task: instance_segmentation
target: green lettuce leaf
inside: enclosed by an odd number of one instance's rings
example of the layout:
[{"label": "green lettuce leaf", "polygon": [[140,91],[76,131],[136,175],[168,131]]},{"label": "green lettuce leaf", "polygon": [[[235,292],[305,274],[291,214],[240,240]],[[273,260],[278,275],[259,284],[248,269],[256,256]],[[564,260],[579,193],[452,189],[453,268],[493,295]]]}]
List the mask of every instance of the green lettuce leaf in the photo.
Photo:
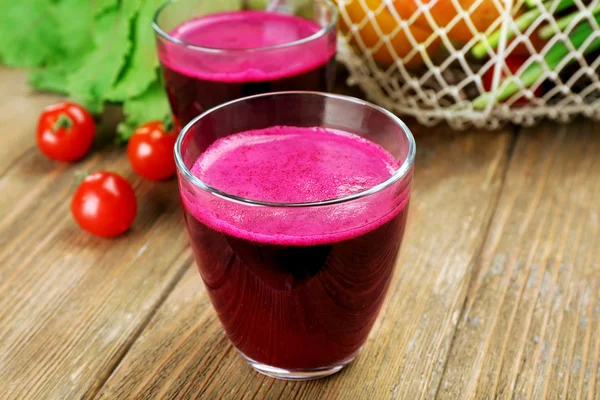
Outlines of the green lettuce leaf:
[{"label": "green lettuce leaf", "polygon": [[[29,84],[37,90],[56,92],[57,93],[67,95],[68,93],[67,89],[68,75],[77,68],[71,64],[64,63],[55,66],[33,71],[29,77]],[[74,58],[73,61],[77,61],[80,65],[80,59]]]},{"label": "green lettuce leaf", "polygon": [[132,34],[133,42],[132,52],[127,65],[122,75],[116,83],[107,93],[106,98],[110,101],[122,101],[139,95],[145,91],[156,79],[156,70],[159,64],[157,54],[155,42],[154,32],[152,28],[152,21],[157,9],[165,0],[145,0],[135,21]]},{"label": "green lettuce leaf", "polygon": [[169,116],[170,112],[169,104],[164,89],[157,79],[150,86],[144,93],[134,98],[125,101],[123,105],[123,112],[126,120],[120,124],[117,129],[117,140],[120,142],[127,142],[134,130],[141,125],[146,122],[154,120],[164,120]]},{"label": "green lettuce leaf", "polygon": [[93,2],[77,0],[60,0],[53,4],[51,11],[51,18],[54,20],[59,40],[59,45],[62,55],[70,56],[83,54],[90,50],[90,43],[93,39],[94,15],[92,4]]},{"label": "green lettuce leaf", "polygon": [[132,48],[131,37],[132,25],[141,4],[141,0],[123,0],[120,9],[107,11],[98,17],[95,22],[94,37],[95,47],[84,59],[81,66],[68,77],[67,91],[74,100],[84,105],[93,113],[100,113],[108,92],[118,79],[126,64],[127,57]]},{"label": "green lettuce leaf", "polygon": [[[91,2],[75,0],[61,0],[52,4],[48,17],[54,24],[58,38],[56,45],[59,52],[44,68],[33,70],[28,81],[35,89],[52,91],[64,94],[68,93],[67,87],[69,75],[80,68],[86,55],[94,48],[93,41],[94,13]],[[63,23],[66,19],[70,23]]]},{"label": "green lettuce leaf", "polygon": [[5,0],[0,0],[0,61],[5,65],[17,67],[34,67],[46,64],[60,56],[61,52],[58,46],[60,39],[53,19],[47,16],[51,14],[52,2],[45,0],[29,0],[25,1]]},{"label": "green lettuce leaf", "polygon": [[94,16],[98,16],[107,11],[112,10],[118,8],[119,4],[119,0],[95,0],[91,1],[93,9]]}]

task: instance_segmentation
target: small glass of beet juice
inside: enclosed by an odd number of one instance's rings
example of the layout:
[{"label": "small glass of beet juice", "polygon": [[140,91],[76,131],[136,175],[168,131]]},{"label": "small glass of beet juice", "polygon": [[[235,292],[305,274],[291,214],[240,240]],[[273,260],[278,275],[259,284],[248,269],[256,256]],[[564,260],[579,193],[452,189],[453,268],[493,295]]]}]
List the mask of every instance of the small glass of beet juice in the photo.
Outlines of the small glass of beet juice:
[{"label": "small glass of beet juice", "polygon": [[363,345],[376,319],[389,286],[404,232],[410,195],[415,147],[413,136],[403,122],[388,111],[355,98],[315,92],[281,92],[253,96],[226,103],[198,116],[181,131],[175,148],[180,190],[190,242],[204,284],[224,329],[235,347],[256,370],[270,376],[286,379],[311,379],[333,374],[353,360]]},{"label": "small glass of beet juice", "polygon": [[[293,90],[320,91],[331,91],[335,77],[335,66],[337,10],[330,0],[284,1],[275,2],[264,0],[241,1],[237,2],[208,0],[170,0],[158,10],[153,25],[156,33],[158,53],[175,122],[178,127],[184,126],[197,116],[215,106],[241,97],[270,92]],[[275,10],[265,10],[266,3],[276,3]],[[249,4],[258,5],[254,10]]]}]

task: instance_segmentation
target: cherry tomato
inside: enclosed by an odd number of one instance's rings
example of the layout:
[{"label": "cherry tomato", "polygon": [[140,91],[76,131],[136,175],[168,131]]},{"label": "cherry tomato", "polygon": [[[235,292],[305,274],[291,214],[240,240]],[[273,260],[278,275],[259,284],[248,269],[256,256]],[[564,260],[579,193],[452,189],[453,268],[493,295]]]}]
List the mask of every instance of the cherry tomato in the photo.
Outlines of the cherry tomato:
[{"label": "cherry tomato", "polygon": [[90,113],[84,108],[77,104],[69,102],[61,102],[50,106],[44,109],[39,119],[37,129],[37,143],[39,148],[44,155],[53,160],[70,162],[75,161],[83,157],[89,150],[93,142],[95,134],[95,123]]},{"label": "cherry tomato", "polygon": [[130,183],[123,177],[115,173],[100,171],[86,177],[76,190],[71,202],[71,211],[75,220],[82,229],[93,234],[104,237],[111,237],[119,235],[128,230],[134,221],[137,211],[137,204],[134,191]]},{"label": "cherry tomato", "polygon": [[177,135],[174,129],[165,129],[165,124],[160,121],[153,121],[145,124],[136,129],[129,141],[127,148],[127,156],[134,171],[139,175],[147,179],[154,180],[162,180],[170,177],[176,173],[176,167],[173,153]]},{"label": "cherry tomato", "polygon": [[[527,62],[528,56],[511,55],[505,58],[505,62],[506,66],[510,72],[514,75],[516,75],[522,65]],[[486,91],[490,91],[492,87],[494,68],[489,68],[486,72],[483,77],[483,86]],[[512,104],[514,106],[521,106],[525,105],[529,103],[529,99],[523,96],[515,100]],[[540,97],[542,94],[541,86],[538,86],[534,92],[534,97]],[[506,74],[502,71],[501,81],[506,78]]]}]

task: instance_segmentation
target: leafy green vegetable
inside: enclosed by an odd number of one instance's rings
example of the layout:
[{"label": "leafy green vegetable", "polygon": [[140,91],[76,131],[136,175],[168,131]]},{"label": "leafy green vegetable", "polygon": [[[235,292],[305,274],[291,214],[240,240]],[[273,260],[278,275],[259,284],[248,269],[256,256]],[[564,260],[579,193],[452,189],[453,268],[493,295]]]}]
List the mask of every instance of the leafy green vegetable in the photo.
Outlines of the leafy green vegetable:
[{"label": "leafy green vegetable", "polygon": [[95,32],[94,41],[96,45],[95,49],[85,57],[82,66],[69,76],[67,90],[70,96],[77,101],[85,105],[91,112],[96,113],[101,111],[108,92],[117,80],[125,65],[126,59],[131,49],[132,45],[130,38],[133,20],[141,3],[141,0],[123,0],[121,10],[103,13],[96,22],[97,26]]},{"label": "leafy green vegetable", "polygon": [[60,0],[53,4],[51,10],[51,17],[54,21],[58,38],[58,44],[63,55],[74,55],[89,51],[89,44],[93,37],[94,15],[92,4],[94,2],[75,0]]},{"label": "leafy green vegetable", "polygon": [[[57,92],[67,95],[87,108],[93,113],[101,113],[106,102],[123,103],[125,120],[119,125],[117,135],[119,140],[126,141],[136,127],[148,121],[157,119],[162,120],[169,115],[168,101],[159,76],[154,34],[151,23],[157,9],[165,0],[0,0],[0,63],[11,66],[31,68],[29,83],[36,89]],[[181,8],[182,18],[225,10],[233,10],[242,8],[243,0],[200,0],[191,8]]]},{"label": "leafy green vegetable", "polygon": [[125,101],[123,106],[123,110],[126,120],[118,126],[117,131],[118,136],[117,140],[121,142],[127,142],[131,135],[136,128],[143,123],[152,120],[163,120],[170,114],[169,105],[162,85],[156,80],[146,91],[139,96]]},{"label": "leafy green vegetable", "polygon": [[81,65],[81,58],[73,58],[73,63],[71,64],[63,63],[38,70],[32,72],[29,78],[29,82],[35,89],[40,90],[50,91],[66,95],[68,94],[67,87],[69,74],[74,71]]},{"label": "leafy green vegetable", "polygon": [[[93,39],[93,28],[94,24],[93,9],[90,3],[77,0],[62,0],[51,5],[48,17],[56,27],[57,39],[56,47],[61,52],[43,68],[34,70],[30,77],[30,84],[36,89],[53,91],[67,95],[67,76],[81,67],[85,55],[93,49],[90,45]],[[66,18],[70,23],[62,23]]]},{"label": "leafy green vegetable", "polygon": [[95,0],[90,3],[93,3],[93,10],[94,16],[98,16],[107,11],[117,8],[119,4],[119,0]]},{"label": "leafy green vegetable", "polygon": [[47,63],[61,55],[60,49],[56,45],[59,41],[59,37],[53,21],[47,17],[51,12],[52,2],[45,0],[30,0],[26,1],[0,0],[0,61],[6,65],[13,66],[35,67]]},{"label": "leafy green vegetable", "polygon": [[106,98],[111,101],[123,101],[141,94],[156,80],[156,69],[159,64],[155,44],[154,32],[151,24],[156,10],[164,0],[146,0],[142,6],[136,19],[133,29],[133,51],[128,62],[126,69],[118,81],[106,94]]}]

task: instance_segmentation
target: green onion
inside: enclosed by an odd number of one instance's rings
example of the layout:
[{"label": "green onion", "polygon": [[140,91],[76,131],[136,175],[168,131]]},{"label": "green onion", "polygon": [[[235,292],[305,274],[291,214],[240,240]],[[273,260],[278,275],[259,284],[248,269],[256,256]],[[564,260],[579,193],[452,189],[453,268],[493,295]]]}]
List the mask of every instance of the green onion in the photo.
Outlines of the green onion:
[{"label": "green onion", "polygon": [[[506,39],[509,40],[515,37],[517,33],[522,32],[537,20],[541,16],[543,9],[539,8],[531,9],[520,16],[514,21],[517,29],[513,29],[513,26],[509,26],[506,32]],[[486,38],[476,44],[471,50],[473,57],[480,59],[488,56],[488,48],[494,49],[498,46],[503,33],[501,28],[492,33]],[[567,8],[574,4],[574,0],[561,0],[556,6],[554,12],[558,12]],[[543,8],[549,10],[556,1],[551,1],[543,4]]]},{"label": "green onion", "polygon": [[[548,24],[541,28],[539,32],[539,37],[546,40],[552,37],[556,33],[565,29],[570,25],[572,21],[583,13],[582,11],[576,11],[572,13],[557,20],[555,25],[553,24]],[[590,12],[595,15],[600,12],[600,4],[597,4]]]},{"label": "green onion", "polygon": [[[525,87],[529,87],[540,80],[543,75],[544,69],[539,62],[534,62],[517,77],[514,76],[504,81],[500,87],[498,93],[495,97],[496,101],[503,101],[518,92],[521,86],[515,82],[520,82]],[[563,42],[559,42],[552,46],[544,58],[545,63],[550,70],[554,70],[566,56],[570,54],[570,50]],[[569,36],[570,41],[576,49],[581,50],[580,48],[589,36],[593,33],[593,29],[589,22],[585,22],[578,26]],[[473,109],[482,110],[493,100],[494,95],[488,92],[481,95],[472,101]],[[600,38],[596,38],[583,50],[583,54],[587,54],[600,48]],[[595,19],[600,24],[600,15],[596,15]],[[573,56],[568,63],[574,62],[577,59]]]}]

